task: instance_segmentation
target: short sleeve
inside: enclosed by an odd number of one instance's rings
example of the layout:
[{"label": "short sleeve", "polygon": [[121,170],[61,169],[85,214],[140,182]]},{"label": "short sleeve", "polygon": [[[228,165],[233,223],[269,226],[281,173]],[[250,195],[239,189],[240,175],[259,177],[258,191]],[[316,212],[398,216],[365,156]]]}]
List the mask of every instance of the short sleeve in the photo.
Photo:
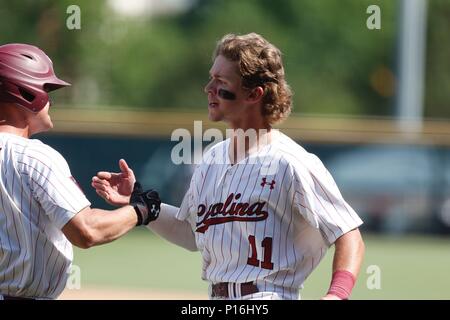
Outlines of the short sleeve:
[{"label": "short sleeve", "polygon": [[334,243],[339,237],[352,230],[358,227],[363,223],[361,219],[351,207],[343,198],[334,180],[331,175],[322,164],[313,171],[295,168],[293,173],[294,199],[296,207],[308,223],[313,227],[319,229],[325,241],[330,245]]},{"label": "short sleeve", "polygon": [[60,229],[80,211],[86,207],[90,206],[90,203],[84,194],[76,181],[72,176],[68,165],[65,159],[55,150],[46,145],[42,144],[39,148],[28,148],[27,152],[22,155],[21,161],[19,161],[19,170],[24,180],[27,184],[33,197],[41,206],[51,221]]}]

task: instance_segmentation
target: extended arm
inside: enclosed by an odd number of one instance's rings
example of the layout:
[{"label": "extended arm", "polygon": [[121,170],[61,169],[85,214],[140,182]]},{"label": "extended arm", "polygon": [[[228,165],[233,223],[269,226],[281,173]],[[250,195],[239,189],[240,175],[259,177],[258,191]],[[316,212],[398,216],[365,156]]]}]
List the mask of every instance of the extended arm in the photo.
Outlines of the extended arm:
[{"label": "extended arm", "polygon": [[62,231],[70,242],[80,248],[86,248],[110,242],[117,239],[136,226],[137,220],[137,216],[134,208],[130,205],[110,211],[99,209],[93,209],[89,207],[85,208],[77,214],[63,227]]},{"label": "extended arm", "polygon": [[161,212],[158,219],[150,223],[147,227],[152,231],[156,233],[168,241],[173,243],[186,249],[192,251],[196,251],[198,250],[196,245],[195,238],[191,225],[188,221],[182,221],[177,219],[176,215],[179,209],[179,208],[166,204],[161,204]]},{"label": "extended arm", "polygon": [[64,226],[62,230],[68,239],[75,245],[85,248],[110,242],[118,238],[135,226],[140,225],[148,225],[148,223],[158,218],[161,203],[158,193],[153,190],[143,191],[139,183],[135,183],[130,197],[130,204],[118,209],[110,211],[99,209],[92,209],[88,207],[82,210],[77,214]]},{"label": "extended arm", "polygon": [[[134,182],[136,180],[133,172],[124,159],[119,160],[120,173],[112,173],[103,171],[98,173],[92,180],[92,185],[98,194],[109,203],[115,205],[124,205],[128,203]],[[149,224],[148,228],[167,240],[188,250],[193,251],[197,250],[194,233],[189,222],[178,220],[176,217],[179,208],[166,204],[162,204],[160,213],[158,219]]]}]

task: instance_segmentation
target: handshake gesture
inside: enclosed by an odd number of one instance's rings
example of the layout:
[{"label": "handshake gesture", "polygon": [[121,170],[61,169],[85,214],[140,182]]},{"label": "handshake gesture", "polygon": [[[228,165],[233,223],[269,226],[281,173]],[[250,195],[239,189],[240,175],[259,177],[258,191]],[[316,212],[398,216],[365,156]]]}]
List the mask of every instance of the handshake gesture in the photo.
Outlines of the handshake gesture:
[{"label": "handshake gesture", "polygon": [[144,191],[138,181],[137,183],[133,172],[128,166],[124,159],[120,159],[119,164],[121,172],[117,173],[106,172],[102,171],[92,178],[92,187],[95,188],[97,194],[103,198],[107,202],[112,205],[119,206],[129,205],[133,206],[136,212],[138,220],[137,225],[146,225],[150,222],[158,218],[160,211],[161,201],[157,192],[153,190]]}]

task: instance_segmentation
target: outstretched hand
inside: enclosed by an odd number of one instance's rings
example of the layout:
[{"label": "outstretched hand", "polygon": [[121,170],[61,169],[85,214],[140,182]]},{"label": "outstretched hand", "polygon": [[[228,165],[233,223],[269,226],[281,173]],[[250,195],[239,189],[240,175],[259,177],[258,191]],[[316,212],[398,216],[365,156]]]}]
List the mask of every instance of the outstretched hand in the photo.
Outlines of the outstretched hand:
[{"label": "outstretched hand", "polygon": [[92,178],[91,186],[95,189],[97,194],[110,204],[117,206],[123,206],[128,204],[132,193],[134,184],[136,180],[133,172],[123,158],[119,160],[120,173],[116,173],[101,171],[97,173],[97,175]]}]

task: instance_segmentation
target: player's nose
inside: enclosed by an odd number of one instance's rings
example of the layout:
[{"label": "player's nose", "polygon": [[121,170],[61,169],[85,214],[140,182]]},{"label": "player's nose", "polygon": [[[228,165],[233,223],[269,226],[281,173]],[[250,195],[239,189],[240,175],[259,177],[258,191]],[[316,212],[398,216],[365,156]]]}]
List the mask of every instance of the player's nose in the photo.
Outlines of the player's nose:
[{"label": "player's nose", "polygon": [[216,94],[216,89],[213,85],[212,81],[210,81],[205,85],[204,89],[204,92],[207,94],[211,93],[212,94]]}]

